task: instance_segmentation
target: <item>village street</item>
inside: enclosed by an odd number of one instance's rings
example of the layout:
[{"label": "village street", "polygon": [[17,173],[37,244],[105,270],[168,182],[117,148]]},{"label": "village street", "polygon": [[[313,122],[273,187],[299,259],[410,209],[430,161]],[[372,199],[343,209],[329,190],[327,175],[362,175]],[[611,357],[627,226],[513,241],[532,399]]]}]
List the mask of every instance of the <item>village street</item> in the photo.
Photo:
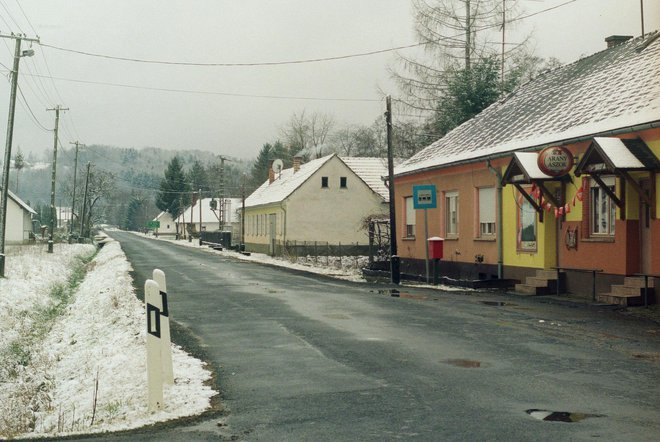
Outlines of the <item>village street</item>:
[{"label": "village street", "polygon": [[[392,296],[391,287],[347,282],[247,262],[122,232],[109,232],[121,245],[133,267],[138,292],[155,267],[167,274],[170,316],[190,334],[177,333],[182,345],[195,340],[215,369],[225,411],[191,422],[99,437],[109,440],[438,440],[579,440],[597,437],[601,440],[654,440],[660,432],[660,369],[660,325],[604,309],[576,308],[490,293],[445,292],[401,287],[398,296]],[[542,412],[527,413],[531,409],[574,413],[572,423],[543,421],[534,417],[548,415]]]}]

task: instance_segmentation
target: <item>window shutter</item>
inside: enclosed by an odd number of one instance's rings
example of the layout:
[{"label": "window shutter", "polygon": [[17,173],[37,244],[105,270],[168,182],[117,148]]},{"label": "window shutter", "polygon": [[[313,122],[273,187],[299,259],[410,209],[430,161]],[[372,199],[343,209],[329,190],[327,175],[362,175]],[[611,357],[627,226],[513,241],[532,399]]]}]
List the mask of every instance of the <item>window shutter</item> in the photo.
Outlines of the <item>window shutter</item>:
[{"label": "window shutter", "polygon": [[495,192],[495,188],[479,188],[479,223],[496,223],[496,211]]}]

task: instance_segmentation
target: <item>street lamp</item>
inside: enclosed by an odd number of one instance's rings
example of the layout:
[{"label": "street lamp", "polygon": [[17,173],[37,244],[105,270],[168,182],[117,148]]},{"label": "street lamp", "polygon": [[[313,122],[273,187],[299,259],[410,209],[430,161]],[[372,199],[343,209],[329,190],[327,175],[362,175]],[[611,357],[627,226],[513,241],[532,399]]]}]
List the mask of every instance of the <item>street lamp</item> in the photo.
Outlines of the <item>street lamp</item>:
[{"label": "street lamp", "polygon": [[16,96],[19,67],[20,58],[34,55],[34,50],[31,49],[21,52],[21,42],[22,40],[39,42],[38,38],[34,39],[27,38],[23,36],[13,35],[0,35],[0,38],[12,38],[16,40],[13,68],[11,72],[12,78],[6,141],[3,169],[2,184],[2,191],[0,209],[0,277],[5,277],[5,240],[7,211],[8,189],[13,134]]}]

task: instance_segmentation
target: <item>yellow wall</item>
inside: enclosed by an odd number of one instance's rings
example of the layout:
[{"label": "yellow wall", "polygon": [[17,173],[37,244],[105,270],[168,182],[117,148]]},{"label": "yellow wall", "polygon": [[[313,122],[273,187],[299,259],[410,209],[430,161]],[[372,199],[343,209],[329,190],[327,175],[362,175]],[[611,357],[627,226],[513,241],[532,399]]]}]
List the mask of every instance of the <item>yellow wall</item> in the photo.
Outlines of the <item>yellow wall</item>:
[{"label": "yellow wall", "polygon": [[[556,241],[556,223],[554,212],[544,212],[544,223],[539,222],[537,217],[537,251],[519,251],[517,245],[518,207],[517,198],[517,191],[513,185],[507,185],[503,190],[503,209],[504,265],[509,266],[535,268],[548,268],[556,265],[556,251],[555,247]],[[553,192],[557,185],[547,185],[548,190]]]},{"label": "yellow wall", "polygon": [[[255,244],[270,244],[270,233],[269,214],[276,214],[276,239],[282,239],[282,232],[284,217],[281,207],[274,205],[271,206],[253,208],[246,208],[245,213],[246,218],[245,231],[245,242]],[[255,230],[254,216],[263,216],[262,219],[265,224],[258,233]]]}]

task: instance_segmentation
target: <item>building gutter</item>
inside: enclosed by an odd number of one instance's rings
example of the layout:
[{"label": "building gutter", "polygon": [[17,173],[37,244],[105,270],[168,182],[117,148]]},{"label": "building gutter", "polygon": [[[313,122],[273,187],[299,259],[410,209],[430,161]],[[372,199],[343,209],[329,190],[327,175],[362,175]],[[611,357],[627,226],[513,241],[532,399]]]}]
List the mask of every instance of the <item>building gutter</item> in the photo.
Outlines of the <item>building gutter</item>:
[{"label": "building gutter", "polygon": [[523,152],[541,150],[544,148],[553,146],[571,144],[590,140],[594,137],[609,136],[635,132],[651,129],[660,128],[660,119],[652,122],[610,130],[588,135],[560,140],[533,146],[512,150],[497,153],[454,162],[417,169],[406,172],[395,174],[394,179],[435,170],[479,162],[486,160],[486,161],[509,156],[515,152]]},{"label": "building gutter", "polygon": [[500,171],[492,167],[490,159],[487,159],[487,166],[490,172],[496,176],[497,180],[497,208],[496,212],[497,234],[497,250],[498,256],[497,269],[498,279],[503,279],[503,227],[502,223],[503,219],[502,207],[503,201],[503,194],[502,175]]}]

